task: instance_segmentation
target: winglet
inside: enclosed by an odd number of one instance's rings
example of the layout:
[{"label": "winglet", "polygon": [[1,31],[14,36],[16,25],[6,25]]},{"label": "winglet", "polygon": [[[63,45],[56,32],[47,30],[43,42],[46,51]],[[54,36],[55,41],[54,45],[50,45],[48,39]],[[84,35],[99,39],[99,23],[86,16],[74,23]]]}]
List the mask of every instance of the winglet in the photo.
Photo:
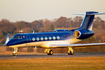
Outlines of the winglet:
[{"label": "winglet", "polygon": [[5,45],[8,43],[9,39],[9,33],[8,33],[5,43]]}]

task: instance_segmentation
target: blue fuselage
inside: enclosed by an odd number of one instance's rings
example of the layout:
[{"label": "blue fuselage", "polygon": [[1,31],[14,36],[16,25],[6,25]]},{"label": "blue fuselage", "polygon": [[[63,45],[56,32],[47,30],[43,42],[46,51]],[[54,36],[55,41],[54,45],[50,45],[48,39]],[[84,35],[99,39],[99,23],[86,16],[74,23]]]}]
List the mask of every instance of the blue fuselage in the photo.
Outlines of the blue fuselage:
[{"label": "blue fuselage", "polygon": [[65,40],[72,39],[73,33],[73,31],[67,31],[63,32],[49,32],[35,33],[28,33],[16,34],[11,38],[7,44],[7,46],[10,46],[19,44],[30,43],[35,42],[33,43],[37,42],[50,41],[56,41]]},{"label": "blue fuselage", "polygon": [[[18,47],[33,46],[39,46],[45,48],[53,48],[49,46],[53,44],[63,44],[61,43],[66,44],[72,44],[80,41],[93,35],[93,31],[87,30],[83,30],[75,29],[77,30],[73,30],[69,31],[71,30],[65,31],[48,32],[36,33],[26,33],[16,34],[10,39],[6,45],[13,48],[14,47]],[[77,38],[74,36],[78,36],[78,38]],[[80,36],[81,39],[79,39]],[[74,35],[75,34],[77,35]]]}]

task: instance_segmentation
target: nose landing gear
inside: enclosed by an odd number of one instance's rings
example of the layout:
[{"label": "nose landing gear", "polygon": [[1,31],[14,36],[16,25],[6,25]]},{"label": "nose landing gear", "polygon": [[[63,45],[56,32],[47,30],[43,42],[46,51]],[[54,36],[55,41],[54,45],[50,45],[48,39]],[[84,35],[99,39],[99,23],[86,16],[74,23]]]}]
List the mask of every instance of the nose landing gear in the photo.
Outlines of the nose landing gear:
[{"label": "nose landing gear", "polygon": [[13,56],[16,56],[17,54],[18,48],[14,48]]}]

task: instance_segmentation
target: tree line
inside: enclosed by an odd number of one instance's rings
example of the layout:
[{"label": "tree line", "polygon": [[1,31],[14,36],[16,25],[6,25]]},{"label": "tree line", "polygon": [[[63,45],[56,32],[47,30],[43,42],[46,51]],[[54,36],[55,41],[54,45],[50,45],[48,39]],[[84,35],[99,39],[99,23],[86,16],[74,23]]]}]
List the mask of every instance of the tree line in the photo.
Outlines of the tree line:
[{"label": "tree line", "polygon": [[[36,32],[44,32],[53,31],[55,29],[67,29],[78,28],[80,25],[83,19],[83,17],[79,16],[77,16],[73,18],[61,17],[57,19],[52,20],[52,21],[47,19],[41,20],[36,20],[32,22],[20,21],[12,22],[7,19],[2,19],[0,22],[0,42],[4,43],[5,39],[7,34],[10,33],[10,37],[11,36],[17,33],[21,32],[25,33],[29,33],[33,31]],[[97,28],[105,28],[105,21],[100,18],[101,17],[97,17],[95,18],[93,24],[94,22],[94,26],[92,27]]]}]

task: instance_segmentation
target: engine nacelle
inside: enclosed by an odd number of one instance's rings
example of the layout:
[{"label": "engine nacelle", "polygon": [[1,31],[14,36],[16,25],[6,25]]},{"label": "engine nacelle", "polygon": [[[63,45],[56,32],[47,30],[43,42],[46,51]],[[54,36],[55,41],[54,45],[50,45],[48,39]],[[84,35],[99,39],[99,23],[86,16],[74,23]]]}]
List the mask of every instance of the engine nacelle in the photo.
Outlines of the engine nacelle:
[{"label": "engine nacelle", "polygon": [[84,39],[90,37],[94,35],[94,32],[90,30],[80,29],[82,30],[75,30],[74,33],[74,37],[78,39]]}]

